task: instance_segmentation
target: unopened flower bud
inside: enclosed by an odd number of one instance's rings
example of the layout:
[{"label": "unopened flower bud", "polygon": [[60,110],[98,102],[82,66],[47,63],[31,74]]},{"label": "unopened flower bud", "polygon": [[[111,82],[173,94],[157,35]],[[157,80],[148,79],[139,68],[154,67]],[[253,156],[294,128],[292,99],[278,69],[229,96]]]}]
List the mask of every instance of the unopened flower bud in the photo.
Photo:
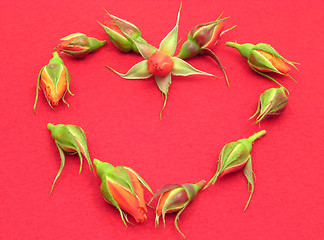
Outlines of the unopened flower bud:
[{"label": "unopened flower bud", "polygon": [[70,91],[69,87],[70,81],[70,75],[67,69],[62,60],[59,56],[57,52],[53,52],[53,57],[46,66],[42,68],[38,76],[37,84],[36,89],[36,96],[34,105],[33,109],[35,114],[36,103],[37,105],[38,95],[39,89],[42,89],[47,100],[51,108],[56,107],[61,99],[68,105],[64,99],[64,97],[67,90],[72,96],[73,95]]},{"label": "unopened flower bud", "polygon": [[288,98],[285,92],[285,88],[283,87],[279,87],[281,88],[271,88],[266,90],[260,95],[259,100],[257,111],[255,113],[250,119],[254,118],[259,112],[258,118],[257,116],[256,120],[256,123],[258,123],[263,119],[267,117],[273,117],[279,115],[285,108],[288,102]]},{"label": "unopened flower bud", "polygon": [[246,209],[249,203],[253,193],[254,189],[254,182],[253,177],[254,173],[252,167],[251,157],[250,153],[252,149],[252,143],[257,139],[266,134],[265,129],[256,133],[252,136],[248,138],[241,139],[235,142],[231,142],[227,144],[223,147],[219,156],[217,171],[213,177],[204,188],[205,189],[211,184],[215,184],[217,178],[225,175],[229,173],[237,171],[243,168],[243,171],[248,181],[251,186],[251,193],[244,210]]},{"label": "unopened flower bud", "polygon": [[126,222],[129,222],[125,212],[126,212],[133,216],[138,223],[143,223],[147,218],[147,211],[146,204],[144,198],[144,192],[142,186],[146,187],[150,191],[153,195],[153,193],[148,185],[135,171],[128,167],[120,166],[114,167],[110,164],[106,162],[102,162],[98,159],[94,159],[94,164],[96,167],[98,176],[102,182],[100,188],[102,194],[105,200],[109,203],[117,208],[120,214],[122,220],[127,227]]},{"label": "unopened flower bud", "polygon": [[165,214],[167,213],[178,212],[175,219],[175,224],[176,228],[183,237],[185,237],[183,233],[180,230],[178,226],[179,217],[182,212],[186,207],[196,196],[199,190],[206,184],[205,180],[202,180],[195,184],[188,183],[181,185],[176,184],[172,185],[165,185],[155,194],[151,200],[152,201],[156,196],[161,195],[158,202],[156,209],[156,213],[155,226],[159,226],[159,217],[162,216],[163,223],[165,224]]},{"label": "unopened flower bud", "polygon": [[48,123],[47,127],[51,132],[51,134],[59,151],[61,160],[61,165],[52,185],[51,192],[52,192],[55,183],[62,171],[65,164],[65,157],[64,152],[71,154],[75,154],[77,153],[80,159],[80,168],[79,173],[81,173],[83,160],[81,159],[83,154],[87,160],[91,172],[93,169],[88,149],[86,136],[84,131],[81,127],[74,125],[65,125],[61,124],[55,125]]},{"label": "unopened flower bud", "polygon": [[99,47],[106,45],[108,43],[105,41],[100,41],[95,38],[91,37],[87,37],[85,34],[81,33],[75,33],[60,39],[62,42],[56,47],[59,51],[76,58],[82,58],[86,57],[89,53],[96,51]]},{"label": "unopened flower bud", "polygon": [[228,42],[224,45],[238,49],[240,53],[243,57],[247,59],[248,64],[253,71],[275,82],[279,85],[283,86],[273,78],[265,74],[267,72],[273,72],[287,76],[293,79],[288,73],[291,69],[286,65],[289,64],[295,68],[295,64],[299,64],[298,63],[290,61],[281,56],[277,51],[268,44],[263,43],[259,43],[255,45],[248,43],[244,44],[240,44],[233,42]]},{"label": "unopened flower bud", "polygon": [[125,20],[112,15],[107,12],[109,19],[105,20],[104,24],[103,24],[99,22],[99,24],[103,27],[105,31],[108,35],[110,40],[117,48],[123,52],[128,52],[133,50],[134,51],[138,53],[139,51],[136,45],[133,41],[132,39],[134,39],[139,42],[144,43],[148,43],[141,37],[141,33],[138,27],[137,27],[133,24]]}]

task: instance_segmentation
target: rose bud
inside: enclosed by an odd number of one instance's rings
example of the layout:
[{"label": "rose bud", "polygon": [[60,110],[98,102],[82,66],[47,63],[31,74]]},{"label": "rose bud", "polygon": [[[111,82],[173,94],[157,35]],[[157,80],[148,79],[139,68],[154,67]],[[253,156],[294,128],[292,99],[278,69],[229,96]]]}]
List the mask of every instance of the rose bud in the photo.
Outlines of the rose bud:
[{"label": "rose bud", "polygon": [[73,95],[69,89],[70,79],[70,75],[67,69],[62,60],[59,56],[57,52],[53,52],[53,57],[46,66],[42,68],[38,76],[36,91],[36,97],[33,109],[35,114],[35,110],[38,98],[38,91],[41,87],[47,100],[51,108],[52,108],[58,105],[60,99],[62,98],[63,102],[68,105],[64,98],[66,91]]},{"label": "rose bud", "polygon": [[252,136],[246,139],[241,139],[235,142],[231,142],[227,144],[223,147],[219,156],[218,164],[216,173],[213,177],[204,188],[205,189],[211,184],[215,184],[217,178],[225,175],[229,173],[237,171],[243,168],[243,171],[248,182],[251,186],[251,192],[248,200],[244,209],[245,210],[249,203],[253,193],[254,189],[254,182],[253,177],[254,173],[252,167],[251,157],[250,153],[252,149],[252,143],[257,139],[266,134],[265,129],[256,133]]},{"label": "rose bud", "polygon": [[142,186],[146,188],[153,194],[152,190],[148,185],[135,171],[128,167],[120,166],[114,167],[110,164],[106,162],[102,162],[98,159],[94,159],[94,164],[96,167],[97,174],[102,182],[100,188],[102,194],[105,200],[109,203],[117,208],[120,214],[123,223],[127,226],[126,221],[129,223],[126,212],[133,216],[137,223],[143,223],[147,218],[147,211],[146,204],[144,198],[144,192]]},{"label": "rose bud", "polygon": [[65,125],[61,124],[55,125],[48,123],[47,127],[51,132],[51,134],[56,144],[60,154],[61,161],[61,165],[59,170],[54,180],[50,193],[51,194],[55,183],[60,175],[62,171],[65,164],[65,157],[64,152],[71,154],[75,154],[77,153],[80,159],[80,168],[79,173],[81,173],[83,160],[81,159],[83,154],[87,160],[90,170],[93,171],[93,167],[91,161],[87,145],[87,142],[84,130],[80,127],[75,125]]},{"label": "rose bud", "polygon": [[128,52],[133,50],[134,51],[138,53],[138,49],[134,43],[133,42],[131,38],[135,39],[139,42],[147,43],[146,42],[141,36],[141,33],[138,27],[137,27],[133,24],[125,20],[119,18],[110,14],[106,11],[109,17],[110,18],[103,23],[105,24],[99,23],[103,28],[108,35],[110,40],[117,48],[123,52]]},{"label": "rose bud", "polygon": [[259,100],[257,111],[255,113],[250,119],[254,118],[259,112],[259,116],[256,119],[256,123],[258,123],[263,119],[267,117],[273,117],[279,115],[285,108],[288,102],[288,98],[285,92],[285,88],[283,87],[279,87],[281,88],[271,88],[266,90],[260,95]]},{"label": "rose bud", "polygon": [[81,33],[75,33],[60,39],[62,42],[56,47],[59,51],[76,58],[82,58],[86,57],[89,53],[96,51],[98,48],[107,44],[107,41],[100,41],[95,38],[91,37],[87,37],[85,34]]},{"label": "rose bud", "polygon": [[[186,76],[196,74],[206,75],[215,77],[217,77],[213,75],[196,69],[192,66],[183,60],[177,57],[173,56],[175,52],[177,44],[178,32],[178,27],[180,15],[181,5],[178,14],[177,21],[175,26],[163,40],[162,40],[158,49],[151,45],[146,43],[140,42],[135,39],[123,31],[123,32],[136,46],[142,56],[142,57],[146,59],[134,65],[127,73],[123,74],[118,72],[110,67],[106,66],[113,71],[121,77],[127,79],[144,79],[149,77],[154,76],[157,85],[159,89],[162,93],[164,97],[164,103],[161,111],[160,112],[160,119],[162,115],[162,112],[165,108],[168,96],[169,88],[171,84],[171,75],[182,76]],[[116,20],[116,25],[119,26],[121,25]]]},{"label": "rose bud", "polygon": [[264,73],[267,72],[274,72],[283,75],[288,76],[294,80],[288,73],[290,70],[289,66],[286,65],[289,64],[297,69],[295,65],[299,63],[290,61],[281,56],[277,51],[268,44],[263,43],[259,43],[255,45],[248,43],[244,44],[240,44],[232,42],[228,42],[224,45],[238,49],[241,55],[248,60],[248,64],[253,71],[275,82],[279,85],[283,86],[273,78]]},{"label": "rose bud", "polygon": [[221,35],[230,30],[236,26],[234,26],[227,30],[223,30],[225,25],[224,20],[228,18],[228,17],[221,19],[220,20],[220,16],[216,21],[211,22],[197,25],[189,32],[187,39],[181,47],[180,52],[177,57],[184,59],[188,59],[193,57],[197,55],[207,55],[214,59],[220,67],[226,79],[228,86],[229,85],[226,73],[217,56],[214,54],[213,49],[217,43]]},{"label": "rose bud", "polygon": [[182,212],[186,207],[196,196],[199,190],[206,184],[205,180],[202,180],[195,184],[190,184],[188,183],[181,185],[176,184],[172,185],[166,185],[161,188],[153,197],[150,202],[159,195],[161,195],[158,201],[157,207],[156,208],[156,212],[155,227],[159,225],[159,218],[162,214],[162,219],[165,226],[165,214],[168,213],[178,212],[174,221],[176,228],[183,237],[185,237],[183,233],[179,229],[178,225],[179,217]]}]

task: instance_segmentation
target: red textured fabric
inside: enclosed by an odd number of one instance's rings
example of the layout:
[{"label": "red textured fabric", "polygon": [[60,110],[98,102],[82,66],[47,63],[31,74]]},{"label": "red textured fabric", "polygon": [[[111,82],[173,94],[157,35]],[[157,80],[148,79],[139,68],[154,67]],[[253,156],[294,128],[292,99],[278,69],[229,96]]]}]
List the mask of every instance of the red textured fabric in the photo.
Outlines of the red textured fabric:
[{"label": "red textured fabric", "polygon": [[[140,174],[155,192],[163,185],[172,184],[195,183],[202,179],[209,181],[216,171],[219,152],[226,143],[247,137],[262,129],[268,133],[255,142],[251,153],[253,169],[256,175],[255,190],[247,211],[243,211],[249,193],[246,179],[241,171],[223,176],[213,186],[201,191],[181,215],[179,226],[188,239],[320,239],[324,238],[323,205],[324,198],[323,181],[323,90],[323,54],[324,2],[319,0],[281,1],[253,1],[230,0],[182,1],[177,54],[188,33],[195,25],[215,20],[219,15],[230,16],[226,21],[225,29],[237,24],[237,27],[221,36],[214,51],[225,68],[230,84],[229,89],[224,79],[197,75],[185,77],[173,76],[166,107],[160,120],[163,98],[153,78],[141,80],[124,80],[105,66],[124,73],[144,58],[134,53],[121,53],[111,42],[80,61],[62,54],[63,60],[71,75],[70,89],[75,96],[67,94],[65,98],[70,107],[61,102],[53,111],[40,91],[35,116],[33,112],[37,77],[41,68],[48,63],[60,38],[75,32],[81,32],[101,40],[109,39],[97,21],[104,22],[107,11],[136,25],[141,29],[143,38],[156,47],[175,25],[180,1],[114,1],[108,0],[76,1],[22,1],[0,1],[1,61],[0,127],[1,155],[0,178],[0,239],[129,239],[183,239],[174,226],[174,214],[167,214],[165,227],[154,228],[155,211],[149,207],[147,222],[125,227],[116,209],[104,201],[99,191],[100,179],[90,171],[85,162],[81,174],[78,173],[80,161],[77,156],[66,156],[66,164],[51,196],[50,189],[60,165],[59,153],[47,127],[47,122],[80,125],[87,134],[90,156],[115,165],[129,166]],[[278,85],[253,72],[238,51],[224,45],[228,41],[259,43],[269,43],[286,58],[300,63],[298,70],[292,69],[290,73],[297,83],[287,77],[271,74],[290,91],[289,101],[285,111],[278,117],[261,121],[260,127],[248,119],[256,111],[259,95],[265,90]],[[217,64],[207,56],[200,56],[187,61],[196,68],[223,77]],[[147,190],[144,196],[148,202],[152,196]],[[129,220],[136,223],[130,215]]]}]

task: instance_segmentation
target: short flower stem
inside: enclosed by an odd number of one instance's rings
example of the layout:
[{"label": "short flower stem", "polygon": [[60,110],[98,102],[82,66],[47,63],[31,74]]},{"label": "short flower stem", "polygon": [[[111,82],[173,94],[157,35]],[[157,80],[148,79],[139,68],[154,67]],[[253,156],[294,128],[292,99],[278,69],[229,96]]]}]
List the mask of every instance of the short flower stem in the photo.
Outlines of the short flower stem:
[{"label": "short flower stem", "polygon": [[266,134],[266,131],[264,130],[262,130],[256,133],[247,139],[251,142],[252,143],[257,139],[261,137]]},{"label": "short flower stem", "polygon": [[233,47],[234,48],[239,49],[240,45],[240,44],[233,42],[226,42],[225,46]]}]

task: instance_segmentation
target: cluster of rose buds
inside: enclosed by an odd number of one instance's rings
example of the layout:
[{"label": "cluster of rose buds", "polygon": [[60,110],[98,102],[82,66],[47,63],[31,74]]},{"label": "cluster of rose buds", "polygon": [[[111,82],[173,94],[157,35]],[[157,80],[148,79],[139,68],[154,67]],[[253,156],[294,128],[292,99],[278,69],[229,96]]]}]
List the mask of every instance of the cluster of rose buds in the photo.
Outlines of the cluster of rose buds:
[{"label": "cluster of rose buds", "polygon": [[[115,167],[109,163],[94,159],[93,163],[96,168],[96,172],[101,181],[100,190],[102,195],[106,201],[117,209],[124,224],[130,223],[126,214],[131,215],[137,223],[142,223],[147,220],[147,206],[160,194],[156,207],[155,228],[159,225],[160,216],[165,224],[165,214],[177,212],[174,223],[176,228],[183,237],[186,237],[180,230],[178,224],[180,215],[201,189],[204,190],[215,183],[218,178],[228,174],[242,169],[251,189],[244,211],[248,207],[254,190],[254,173],[252,169],[251,151],[253,142],[264,135],[266,131],[262,130],[249,137],[225,144],[220,153],[216,173],[207,184],[204,179],[196,183],[174,184],[165,185],[154,194],[150,187],[139,174],[129,167],[121,166]],[[221,69],[229,87],[229,83],[225,70],[213,50],[221,35],[235,27],[224,30],[225,22],[228,17],[222,18],[218,17],[215,21],[197,25],[190,31],[186,40],[181,47],[179,54],[174,57],[178,41],[178,29],[181,7],[180,5],[175,26],[161,42],[158,49],[151,45],[141,37],[141,31],[134,24],[108,13],[108,19],[100,24],[108,35],[110,41],[122,52],[128,52],[133,51],[141,55],[144,59],[130,68],[128,72],[124,74],[106,66],[121,77],[127,79],[143,79],[154,76],[157,86],[164,97],[164,101],[161,113],[165,108],[171,83],[171,75],[182,76],[197,74],[216,77],[212,74],[198,70],[185,61],[198,55],[207,55],[214,59]],[[262,43],[254,45],[250,43],[240,44],[233,42],[228,42],[224,45],[238,49],[241,55],[247,59],[248,64],[253,71],[276,82],[281,87],[267,89],[260,95],[257,110],[250,120],[257,115],[255,123],[260,123],[264,118],[278,116],[285,108],[288,102],[287,89],[266,73],[273,72],[291,77],[288,73],[290,69],[287,64],[294,67],[297,63],[289,61],[282,56],[268,44]],[[39,89],[42,89],[51,108],[56,107],[61,99],[68,105],[64,98],[66,92],[72,94],[69,88],[70,84],[70,73],[59,56],[59,52],[79,59],[84,58],[90,53],[107,44],[107,40],[101,41],[81,33],[74,33],[60,39],[61,43],[55,48],[58,52],[54,52],[53,57],[46,66],[42,68],[38,76],[34,112],[37,104]],[[48,123],[47,128],[49,129],[59,151],[61,165],[51,187],[50,194],[65,165],[65,154],[78,154],[80,161],[80,173],[83,165],[82,154],[86,159],[91,171],[94,171],[88,148],[86,136],[84,131],[80,126]],[[144,196],[144,187],[154,196],[147,205]]]}]

